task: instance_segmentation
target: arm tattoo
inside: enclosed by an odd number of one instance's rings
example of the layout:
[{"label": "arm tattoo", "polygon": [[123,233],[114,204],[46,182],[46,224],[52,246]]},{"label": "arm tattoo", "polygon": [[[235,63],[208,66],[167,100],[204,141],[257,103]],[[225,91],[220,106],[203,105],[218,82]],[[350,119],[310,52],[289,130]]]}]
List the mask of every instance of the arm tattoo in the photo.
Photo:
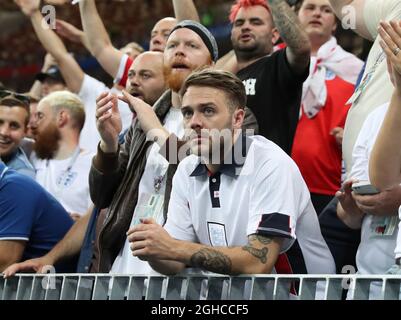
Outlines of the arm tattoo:
[{"label": "arm tattoo", "polygon": [[281,37],[283,38],[289,48],[295,52],[301,51],[305,48],[305,44],[309,42],[308,36],[306,34],[302,29],[300,25],[297,17],[293,10],[289,6],[284,0],[269,0],[269,5],[270,5],[274,21],[279,32]]},{"label": "arm tattoo", "polygon": [[255,235],[250,235],[249,238],[249,242],[255,241],[259,241],[261,243],[266,245],[271,243],[272,241],[272,239],[267,237],[254,234]]},{"label": "arm tattoo", "polygon": [[255,257],[259,259],[261,263],[265,264],[267,261],[268,248],[266,247],[259,249],[253,247],[252,244],[256,241],[264,245],[267,245],[271,243],[273,239],[258,235],[250,235],[248,239],[249,239],[247,245],[242,247],[243,250],[248,252]]},{"label": "arm tattoo", "polygon": [[261,249],[257,249],[250,246],[251,245],[247,245],[241,248],[245,251],[248,251],[250,254],[259,259],[261,263],[265,264],[267,262],[267,258],[268,248],[265,247]]},{"label": "arm tattoo", "polygon": [[204,248],[193,254],[190,259],[190,263],[192,266],[201,268],[210,271],[223,274],[231,274],[232,270],[232,263],[230,258],[222,253],[216,250],[207,248]]}]

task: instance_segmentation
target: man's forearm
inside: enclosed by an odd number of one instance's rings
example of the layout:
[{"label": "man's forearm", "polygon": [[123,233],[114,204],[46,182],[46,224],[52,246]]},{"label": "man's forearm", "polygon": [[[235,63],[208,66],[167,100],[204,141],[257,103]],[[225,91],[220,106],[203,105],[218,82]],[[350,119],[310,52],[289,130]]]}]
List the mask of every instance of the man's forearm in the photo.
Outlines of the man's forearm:
[{"label": "man's forearm", "polygon": [[108,207],[110,204],[116,191],[120,185],[124,175],[127,164],[128,157],[119,152],[115,154],[105,154],[99,148],[97,153],[92,162],[92,165],[89,174],[89,184],[90,194],[92,201],[97,207],[102,209]]},{"label": "man's forearm", "polygon": [[42,25],[43,17],[39,10],[37,10],[32,14],[30,18],[34,29],[37,36],[39,40],[47,52],[51,54],[57,61],[60,61],[64,56],[68,54],[67,50],[63,43],[50,27],[45,29]]},{"label": "man's forearm", "polygon": [[88,211],[82,218],[78,219],[60,242],[48,253],[46,255],[54,264],[58,262],[68,258],[76,255],[80,252],[88,225],[90,218],[92,214],[93,206]]},{"label": "man's forearm", "polygon": [[[200,244],[181,241],[179,240],[174,248],[172,259],[171,259],[193,267],[216,273],[231,275],[246,274],[270,273],[278,256],[280,244],[276,243],[272,246],[273,240],[268,238],[256,236],[251,236],[253,240],[242,247],[212,247]],[[252,243],[258,239],[262,239],[256,247]]]},{"label": "man's forearm", "polygon": [[290,64],[296,71],[303,72],[309,64],[311,47],[309,39],[307,35],[303,30],[296,15],[286,2],[285,0],[268,0],[269,6],[270,6],[275,24],[280,34],[287,46],[287,57]]},{"label": "man's forearm", "polygon": [[196,268],[199,268],[206,271],[223,274],[232,274],[232,260],[218,249],[213,248],[198,244],[181,241],[178,241],[177,245],[174,248],[168,260],[149,260],[149,263],[154,270],[165,275],[174,275],[183,270],[186,265]]},{"label": "man's forearm", "polygon": [[178,21],[187,20],[189,20],[200,21],[198,13],[193,1],[194,0],[173,0],[173,4],[175,16]]},{"label": "man's forearm", "polygon": [[43,19],[41,14],[38,9],[36,12],[31,15],[31,22],[40,41],[47,52],[52,55],[59,65],[60,70],[69,90],[76,93],[80,90],[84,77],[83,71],[75,60],[68,52],[64,44],[56,33],[49,28],[43,28],[42,23]]},{"label": "man's forearm", "polygon": [[394,92],[386,115],[371,153],[369,164],[369,173],[372,184],[381,189],[389,188],[401,183],[401,102],[401,93]]},{"label": "man's forearm", "polygon": [[121,60],[124,54],[119,50],[116,49],[112,44],[109,36],[99,15],[94,0],[80,0],[80,10],[82,23],[86,39],[86,46],[94,57],[96,58],[104,70],[114,78],[117,76]]},{"label": "man's forearm", "polygon": [[164,275],[170,276],[175,275],[181,272],[185,268],[185,264],[176,261],[164,260],[148,260],[149,264],[155,271],[160,273]]},{"label": "man's forearm", "polygon": [[86,45],[88,45],[90,52],[97,58],[102,51],[105,46],[111,45],[111,41],[103,22],[100,17],[95,4],[94,0],[82,0],[79,4],[81,16],[82,23],[84,31],[87,40]]}]

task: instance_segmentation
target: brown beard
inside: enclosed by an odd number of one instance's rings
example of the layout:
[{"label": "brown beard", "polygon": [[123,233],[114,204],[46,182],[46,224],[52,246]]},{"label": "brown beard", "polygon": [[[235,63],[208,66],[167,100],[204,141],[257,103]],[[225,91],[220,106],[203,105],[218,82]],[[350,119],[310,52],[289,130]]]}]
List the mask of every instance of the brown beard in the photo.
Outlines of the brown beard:
[{"label": "brown beard", "polygon": [[38,158],[43,159],[52,159],[59,148],[59,143],[61,139],[61,135],[59,129],[54,124],[50,124],[39,133],[35,135],[35,142],[33,148]]}]

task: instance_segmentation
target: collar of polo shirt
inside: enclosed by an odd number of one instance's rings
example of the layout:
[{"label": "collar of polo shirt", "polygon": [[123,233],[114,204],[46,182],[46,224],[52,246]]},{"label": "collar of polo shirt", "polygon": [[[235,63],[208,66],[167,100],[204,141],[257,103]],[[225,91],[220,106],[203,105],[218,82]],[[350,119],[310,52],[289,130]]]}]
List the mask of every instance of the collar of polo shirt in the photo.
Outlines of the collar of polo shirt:
[{"label": "collar of polo shirt", "polygon": [[[219,168],[218,172],[225,174],[232,177],[240,176],[242,166],[244,165],[250,147],[253,141],[249,137],[244,134],[242,134],[236,141],[231,149],[227,154],[222,164]],[[204,163],[200,162],[190,176],[193,177],[207,175],[208,173],[207,167]]]}]

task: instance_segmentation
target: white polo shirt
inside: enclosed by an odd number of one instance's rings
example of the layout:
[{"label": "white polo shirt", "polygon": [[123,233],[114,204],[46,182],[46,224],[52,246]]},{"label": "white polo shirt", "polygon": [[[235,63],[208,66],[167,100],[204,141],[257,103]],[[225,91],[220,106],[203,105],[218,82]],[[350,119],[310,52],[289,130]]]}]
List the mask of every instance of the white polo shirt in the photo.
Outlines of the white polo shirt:
[{"label": "white polo shirt", "polygon": [[[177,239],[199,243],[211,246],[242,246],[248,243],[247,237],[252,234],[285,238],[280,252],[289,252],[286,260],[290,265],[284,267],[287,271],[295,273],[311,273],[320,274],[335,273],[334,260],[322,236],[316,214],[310,200],[310,195],[305,183],[295,163],[277,145],[261,136],[243,137],[238,138],[233,149],[236,155],[241,151],[246,157],[236,157],[233,164],[223,164],[215,175],[209,176],[206,166],[200,163],[200,158],[193,155],[188,157],[181,162],[173,179],[173,186],[165,228],[171,236]],[[289,249],[296,241],[298,250]]]}]

